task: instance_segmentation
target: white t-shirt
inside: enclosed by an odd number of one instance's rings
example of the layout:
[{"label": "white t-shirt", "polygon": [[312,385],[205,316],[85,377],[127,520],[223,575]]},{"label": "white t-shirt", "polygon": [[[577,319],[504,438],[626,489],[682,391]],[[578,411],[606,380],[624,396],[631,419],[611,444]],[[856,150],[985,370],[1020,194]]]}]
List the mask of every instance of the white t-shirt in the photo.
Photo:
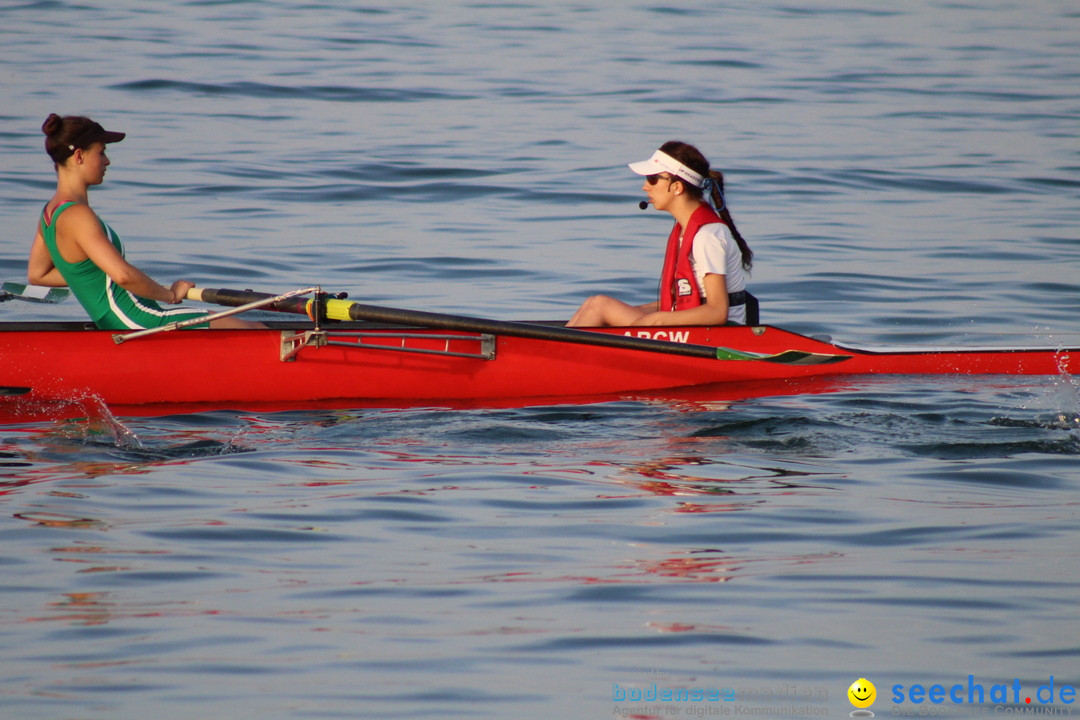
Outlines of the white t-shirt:
[{"label": "white t-shirt", "polygon": [[[706,274],[724,275],[728,294],[745,290],[745,274],[743,269],[741,252],[728,227],[722,223],[711,223],[700,227],[694,241],[691,261],[699,291],[704,299],[705,295],[704,279]],[[739,323],[745,323],[745,304],[729,307],[728,320]]]}]

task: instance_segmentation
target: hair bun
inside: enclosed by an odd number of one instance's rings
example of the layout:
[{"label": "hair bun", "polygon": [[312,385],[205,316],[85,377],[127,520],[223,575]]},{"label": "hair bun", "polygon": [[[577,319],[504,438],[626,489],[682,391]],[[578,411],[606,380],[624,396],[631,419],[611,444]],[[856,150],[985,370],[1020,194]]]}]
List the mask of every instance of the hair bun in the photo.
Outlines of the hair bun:
[{"label": "hair bun", "polygon": [[62,126],[62,118],[57,114],[51,113],[42,125],[42,132],[48,136],[52,136],[59,132]]}]

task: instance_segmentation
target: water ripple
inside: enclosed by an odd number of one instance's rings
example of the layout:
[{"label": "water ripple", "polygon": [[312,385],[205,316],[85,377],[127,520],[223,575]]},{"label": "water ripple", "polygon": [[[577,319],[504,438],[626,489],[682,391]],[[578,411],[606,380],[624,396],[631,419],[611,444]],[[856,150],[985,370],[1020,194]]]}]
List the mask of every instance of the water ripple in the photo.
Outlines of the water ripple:
[{"label": "water ripple", "polygon": [[212,96],[263,99],[301,99],[307,101],[315,100],[352,103],[407,102],[454,99],[461,100],[469,96],[435,89],[420,89],[370,88],[347,86],[289,86],[243,81],[221,84],[201,83],[163,79],[146,79],[111,85],[112,89],[143,93],[173,92],[185,95]]}]

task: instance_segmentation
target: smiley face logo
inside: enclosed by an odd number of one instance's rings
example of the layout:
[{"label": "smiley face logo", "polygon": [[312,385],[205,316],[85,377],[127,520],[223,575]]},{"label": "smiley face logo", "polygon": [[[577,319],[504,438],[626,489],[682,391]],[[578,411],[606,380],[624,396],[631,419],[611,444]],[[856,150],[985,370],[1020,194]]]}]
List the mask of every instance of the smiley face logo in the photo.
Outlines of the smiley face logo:
[{"label": "smiley face logo", "polygon": [[873,704],[876,698],[876,688],[872,683],[864,678],[861,678],[851,684],[848,690],[848,697],[853,706],[857,708],[868,708]]}]

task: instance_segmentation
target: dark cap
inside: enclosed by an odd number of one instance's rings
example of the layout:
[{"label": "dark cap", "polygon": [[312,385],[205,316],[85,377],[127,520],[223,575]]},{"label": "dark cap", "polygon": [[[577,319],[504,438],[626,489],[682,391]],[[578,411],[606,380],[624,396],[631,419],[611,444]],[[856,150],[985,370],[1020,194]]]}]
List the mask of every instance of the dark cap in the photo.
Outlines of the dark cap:
[{"label": "dark cap", "polygon": [[96,142],[101,142],[106,144],[118,142],[124,139],[126,134],[121,132],[107,131],[97,122],[91,122],[87,127],[72,140],[68,143],[69,149],[73,150],[77,148],[82,149],[86,149]]}]

